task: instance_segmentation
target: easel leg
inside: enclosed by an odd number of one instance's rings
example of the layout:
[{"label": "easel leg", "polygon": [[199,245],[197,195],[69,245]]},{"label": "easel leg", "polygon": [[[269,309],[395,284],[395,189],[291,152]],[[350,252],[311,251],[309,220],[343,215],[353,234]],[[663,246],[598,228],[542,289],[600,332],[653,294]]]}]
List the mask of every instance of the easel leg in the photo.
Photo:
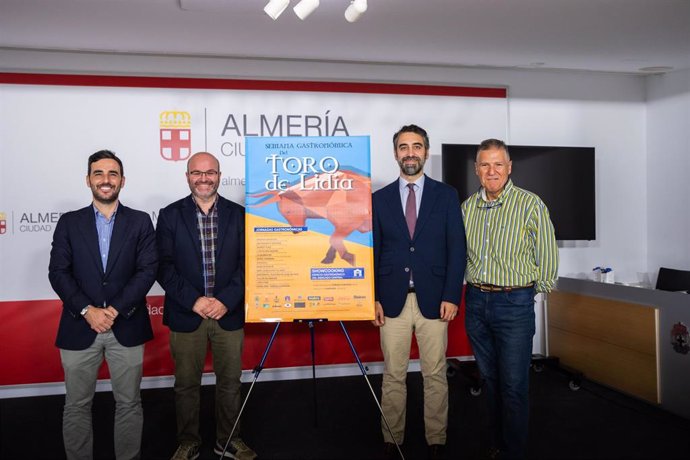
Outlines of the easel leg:
[{"label": "easel leg", "polygon": [[395,439],[389,424],[387,420],[373,388],[369,380],[365,369],[351,340],[343,321],[339,321],[342,330],[347,340],[351,350],[356,360],[362,374],[367,383],[367,384],[379,410],[389,433],[395,444],[401,459],[404,460],[404,456],[399,445]]},{"label": "easel leg", "polygon": [[313,399],[314,409],[314,427],[318,427],[318,417],[317,394],[316,378],[315,365],[315,329],[313,320],[308,322],[310,332],[311,346],[312,372]]},{"label": "easel leg", "polygon": [[223,451],[219,457],[221,460],[225,458],[225,454],[235,431],[237,427],[248,400],[255,384],[262,370],[269,351],[271,348],[278,330],[281,323],[277,322],[275,327],[260,361],[260,362],[253,370],[254,376],[253,380],[241,406],[240,410],[233,425],[231,432],[224,446]]}]

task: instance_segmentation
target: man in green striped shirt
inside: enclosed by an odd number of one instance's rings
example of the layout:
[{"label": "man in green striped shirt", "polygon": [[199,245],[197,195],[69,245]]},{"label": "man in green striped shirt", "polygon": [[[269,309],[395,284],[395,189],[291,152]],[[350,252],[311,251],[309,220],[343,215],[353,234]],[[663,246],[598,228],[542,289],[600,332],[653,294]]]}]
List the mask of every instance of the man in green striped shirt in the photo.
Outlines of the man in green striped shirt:
[{"label": "man in green striped shirt", "polygon": [[535,330],[534,299],[536,292],[549,292],[555,284],[558,267],[558,251],[553,226],[546,206],[537,195],[513,185],[510,179],[512,164],[505,142],[495,139],[487,139],[480,144],[476,158],[475,169],[482,188],[461,204],[467,237],[466,298],[466,330],[471,343],[476,361],[486,385],[491,437],[490,458],[524,458],[527,439],[529,366],[531,361],[532,341]]}]

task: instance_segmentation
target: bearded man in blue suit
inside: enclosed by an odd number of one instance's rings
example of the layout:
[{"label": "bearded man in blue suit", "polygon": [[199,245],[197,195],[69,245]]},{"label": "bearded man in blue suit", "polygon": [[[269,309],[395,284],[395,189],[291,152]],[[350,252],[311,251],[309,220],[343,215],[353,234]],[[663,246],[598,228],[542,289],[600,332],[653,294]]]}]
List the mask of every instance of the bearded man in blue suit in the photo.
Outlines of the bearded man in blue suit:
[{"label": "bearded man in blue suit", "polygon": [[119,194],[126,181],[121,160],[112,151],[100,150],[89,157],[86,182],[93,194],[93,203],[85,208],[62,215],[54,232],[49,268],[49,281],[64,304],[56,341],[65,375],[66,395],[63,418],[63,437],[67,459],[93,459],[93,440],[91,408],[99,369],[105,356],[108,365],[115,402],[114,442],[116,459],[124,460],[140,458],[143,417],[140,395],[144,348],[144,343],[153,337],[145,296],[155,281],[157,270],[157,254],[154,230],[149,214],[126,207],[119,202]]},{"label": "bearded man in blue suit", "polygon": [[414,332],[419,348],[421,373],[424,379],[424,408],[425,432],[430,458],[443,458],[446,439],[448,389],[446,377],[447,324],[456,317],[460,303],[466,260],[466,242],[458,195],[455,189],[424,175],[423,168],[429,154],[429,139],[425,130],[414,124],[402,127],[393,137],[395,159],[400,169],[399,179],[373,194],[373,229],[376,302],[374,325],[379,326],[384,362],[382,390],[382,409],[393,436],[383,422],[384,451],[387,457],[397,456],[396,444],[401,445],[404,439],[406,406],[406,380],[412,335]]}]

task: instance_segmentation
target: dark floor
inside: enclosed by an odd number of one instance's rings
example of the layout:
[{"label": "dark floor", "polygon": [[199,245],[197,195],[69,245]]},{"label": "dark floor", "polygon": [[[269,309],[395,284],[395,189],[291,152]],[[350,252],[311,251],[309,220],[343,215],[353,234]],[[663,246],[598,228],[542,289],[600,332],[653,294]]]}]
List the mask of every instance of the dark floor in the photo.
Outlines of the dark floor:
[{"label": "dark floor", "polygon": [[[527,457],[538,459],[690,459],[690,421],[670,414],[648,404],[622,395],[587,381],[583,382],[580,391],[569,390],[569,376],[547,366],[542,372],[532,372],[530,440]],[[318,426],[314,426],[313,380],[256,383],[242,418],[242,437],[259,455],[259,459],[358,459],[379,458],[382,444],[378,410],[363,376],[317,379]],[[0,459],[64,459],[61,435],[61,414],[63,395],[0,400]],[[483,395],[470,396],[470,382],[462,374],[450,377],[450,401],[447,452],[447,459],[480,459],[485,437],[484,425],[486,417]],[[168,459],[176,449],[173,389],[142,390],[145,417],[143,459]],[[420,373],[410,373],[408,380],[408,423],[403,452],[407,459],[426,458],[426,449],[422,424],[422,386]],[[95,445],[96,459],[113,459],[112,430],[113,403],[111,393],[98,393],[94,403]],[[205,442],[200,459],[213,459],[213,387],[202,387],[202,432]],[[380,390],[381,375],[369,376],[377,395]]]}]

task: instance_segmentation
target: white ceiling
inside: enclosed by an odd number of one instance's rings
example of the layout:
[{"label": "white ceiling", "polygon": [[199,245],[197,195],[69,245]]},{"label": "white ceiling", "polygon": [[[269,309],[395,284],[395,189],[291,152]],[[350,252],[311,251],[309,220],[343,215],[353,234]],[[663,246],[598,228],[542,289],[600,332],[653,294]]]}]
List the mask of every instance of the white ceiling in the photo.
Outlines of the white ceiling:
[{"label": "white ceiling", "polygon": [[268,0],[0,0],[0,48],[108,52],[165,55],[199,55],[282,59],[515,68],[535,68],[637,73],[647,67],[670,67],[674,70],[690,68],[690,0],[369,0],[368,12],[357,22],[350,25],[342,16],[350,0],[322,0],[319,8],[303,22],[290,10],[297,0],[274,22],[262,10]]}]

